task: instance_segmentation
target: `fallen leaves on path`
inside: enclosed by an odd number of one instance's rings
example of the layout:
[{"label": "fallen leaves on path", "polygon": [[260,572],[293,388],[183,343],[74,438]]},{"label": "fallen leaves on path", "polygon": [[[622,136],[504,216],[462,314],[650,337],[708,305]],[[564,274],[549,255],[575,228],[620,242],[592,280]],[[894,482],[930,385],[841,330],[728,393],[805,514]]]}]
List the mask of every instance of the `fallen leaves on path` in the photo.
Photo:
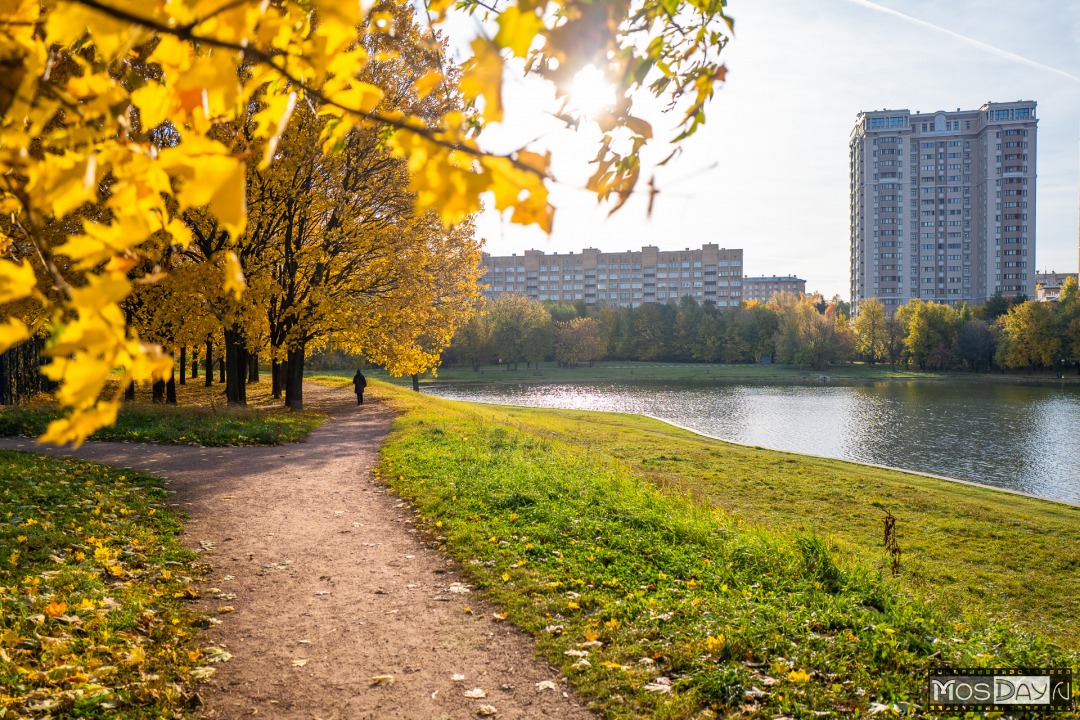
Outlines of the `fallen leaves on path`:
[{"label": "fallen leaves on path", "polygon": [[494,706],[488,705],[480,705],[476,710],[476,714],[481,717],[489,717],[494,716],[499,712]]},{"label": "fallen leaves on path", "polygon": [[226,662],[232,659],[233,655],[220,647],[214,646],[204,648],[205,659],[209,662]]},{"label": "fallen leaves on path", "polygon": [[303,667],[308,663],[308,659],[294,659],[291,664],[296,667]]},{"label": "fallen leaves on path", "polygon": [[371,685],[388,685],[393,683],[395,679],[395,675],[384,674],[371,677]]},{"label": "fallen leaves on path", "polygon": [[472,699],[481,699],[487,697],[487,692],[481,688],[473,688],[475,689],[468,690],[464,692],[464,697]]},{"label": "fallen leaves on path", "polygon": [[537,690],[540,691],[547,689],[553,690],[557,690],[556,684],[552,681],[548,680],[544,680],[536,683],[535,685]]}]

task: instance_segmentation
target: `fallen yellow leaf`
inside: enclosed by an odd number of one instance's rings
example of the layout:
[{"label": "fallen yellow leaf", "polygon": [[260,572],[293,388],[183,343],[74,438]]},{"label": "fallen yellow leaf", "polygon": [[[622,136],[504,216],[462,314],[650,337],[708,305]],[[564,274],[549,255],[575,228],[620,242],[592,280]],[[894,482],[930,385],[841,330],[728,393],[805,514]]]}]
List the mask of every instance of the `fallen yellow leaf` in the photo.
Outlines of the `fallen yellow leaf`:
[{"label": "fallen yellow leaf", "polygon": [[51,601],[43,610],[44,613],[50,617],[55,618],[65,613],[68,605],[64,602]]},{"label": "fallen yellow leaf", "polygon": [[804,671],[799,670],[799,671],[794,670],[789,672],[786,678],[789,682],[801,683],[809,681],[812,676]]}]

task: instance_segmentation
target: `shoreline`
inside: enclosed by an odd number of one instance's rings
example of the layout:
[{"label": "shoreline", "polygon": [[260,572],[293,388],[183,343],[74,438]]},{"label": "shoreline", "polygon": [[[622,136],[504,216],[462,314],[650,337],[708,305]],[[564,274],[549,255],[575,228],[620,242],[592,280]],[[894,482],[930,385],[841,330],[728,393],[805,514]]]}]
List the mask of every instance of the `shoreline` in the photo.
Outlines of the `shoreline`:
[{"label": "shoreline", "polygon": [[[752,449],[762,449],[797,456],[842,462],[867,467],[909,474],[989,490],[1072,507],[1080,508],[1080,502],[1053,498],[968,480],[899,467],[810,453],[797,452],[755,445],[713,436],[653,415],[632,413],[615,413],[617,414],[640,415],[699,436],[713,440]],[[595,411],[599,412],[614,412],[612,411]]]},{"label": "shoreline", "polygon": [[658,416],[645,413],[633,413],[621,411],[522,405],[443,397],[432,393],[430,397],[489,406],[517,408],[535,410],[551,410],[567,412],[594,412],[647,418],[701,437],[749,449],[761,449],[794,456],[846,463],[860,466],[909,474],[1009,494],[1071,507],[1080,508],[1080,502],[1044,496],[1013,489],[942,475],[899,467],[812,453],[800,452],[746,443],[715,436]]},{"label": "shoreline", "polygon": [[[807,384],[828,383],[929,382],[962,385],[996,385],[1038,387],[1080,387],[1080,376],[1066,374],[1059,378],[1051,371],[1039,374],[955,371],[944,372],[892,369],[888,366],[845,365],[816,370],[777,365],[749,365],[608,361],[591,367],[583,366],[564,368],[549,364],[536,368],[520,367],[516,370],[507,370],[505,365],[488,365],[475,372],[471,367],[440,368],[437,378],[428,373],[419,378],[419,386],[467,385],[487,383],[504,384],[522,384],[612,382],[626,381],[647,382],[726,383]],[[372,375],[393,384],[408,386],[412,381],[409,377],[394,378],[375,368]],[[310,371],[314,374],[338,374],[346,370]]]}]

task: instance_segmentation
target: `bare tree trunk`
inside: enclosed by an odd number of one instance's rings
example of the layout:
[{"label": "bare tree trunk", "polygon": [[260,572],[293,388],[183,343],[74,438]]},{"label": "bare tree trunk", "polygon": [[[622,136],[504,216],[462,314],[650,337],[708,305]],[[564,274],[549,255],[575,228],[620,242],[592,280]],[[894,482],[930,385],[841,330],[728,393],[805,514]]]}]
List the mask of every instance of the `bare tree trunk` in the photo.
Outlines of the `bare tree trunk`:
[{"label": "bare tree trunk", "polygon": [[284,388],[285,392],[285,406],[295,410],[302,410],[303,406],[302,388],[305,353],[304,345],[296,349],[289,349],[287,357]]},{"label": "bare tree trunk", "polygon": [[152,402],[156,404],[164,403],[165,401],[166,384],[164,380],[155,380],[152,385]]},{"label": "bare tree trunk", "polygon": [[165,403],[171,405],[177,405],[176,386],[177,386],[175,373],[170,375],[165,384]]},{"label": "bare tree trunk", "polygon": [[233,326],[225,330],[226,396],[230,405],[246,406],[246,383],[248,375],[247,354],[238,326]]},{"label": "bare tree trunk", "polygon": [[192,350],[191,365],[191,377],[193,380],[198,378],[199,367],[198,350],[196,346],[193,346]]},{"label": "bare tree trunk", "polygon": [[272,360],[271,367],[272,397],[276,399],[281,399],[282,395],[285,364],[276,360]]},{"label": "bare tree trunk", "polygon": [[208,338],[205,345],[205,386],[210,387],[213,382],[213,341]]},{"label": "bare tree trunk", "polygon": [[412,388],[415,392],[419,392],[419,375],[415,373],[411,375],[412,383]]},{"label": "bare tree trunk", "polygon": [[260,380],[259,365],[258,353],[248,353],[248,383],[258,383]]},{"label": "bare tree trunk", "polygon": [[179,373],[179,385],[186,385],[187,361],[187,346],[183,344],[180,348]]}]

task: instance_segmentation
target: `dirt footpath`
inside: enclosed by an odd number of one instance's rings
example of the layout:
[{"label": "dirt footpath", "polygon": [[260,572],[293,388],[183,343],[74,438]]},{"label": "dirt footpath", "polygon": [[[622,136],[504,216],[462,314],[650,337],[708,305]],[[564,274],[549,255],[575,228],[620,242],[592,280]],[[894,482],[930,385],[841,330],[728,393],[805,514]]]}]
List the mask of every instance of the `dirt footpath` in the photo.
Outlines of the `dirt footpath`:
[{"label": "dirt footpath", "polygon": [[[535,659],[532,638],[493,617],[494,608],[473,593],[463,592],[456,566],[418,540],[410,508],[373,481],[372,470],[392,414],[374,398],[358,410],[351,392],[305,385],[305,399],[336,416],[300,444],[267,448],[196,448],[118,443],[86,443],[74,456],[149,471],[167,478],[174,502],[189,514],[186,543],[202,550],[214,570],[202,589],[207,609],[223,623],[206,632],[205,644],[219,645],[233,655],[200,690],[205,718],[302,718],[308,720],[430,720],[475,718],[496,711],[495,718],[594,718],[569,691],[557,671]],[[33,441],[1,439],[0,448],[33,449]]]}]

